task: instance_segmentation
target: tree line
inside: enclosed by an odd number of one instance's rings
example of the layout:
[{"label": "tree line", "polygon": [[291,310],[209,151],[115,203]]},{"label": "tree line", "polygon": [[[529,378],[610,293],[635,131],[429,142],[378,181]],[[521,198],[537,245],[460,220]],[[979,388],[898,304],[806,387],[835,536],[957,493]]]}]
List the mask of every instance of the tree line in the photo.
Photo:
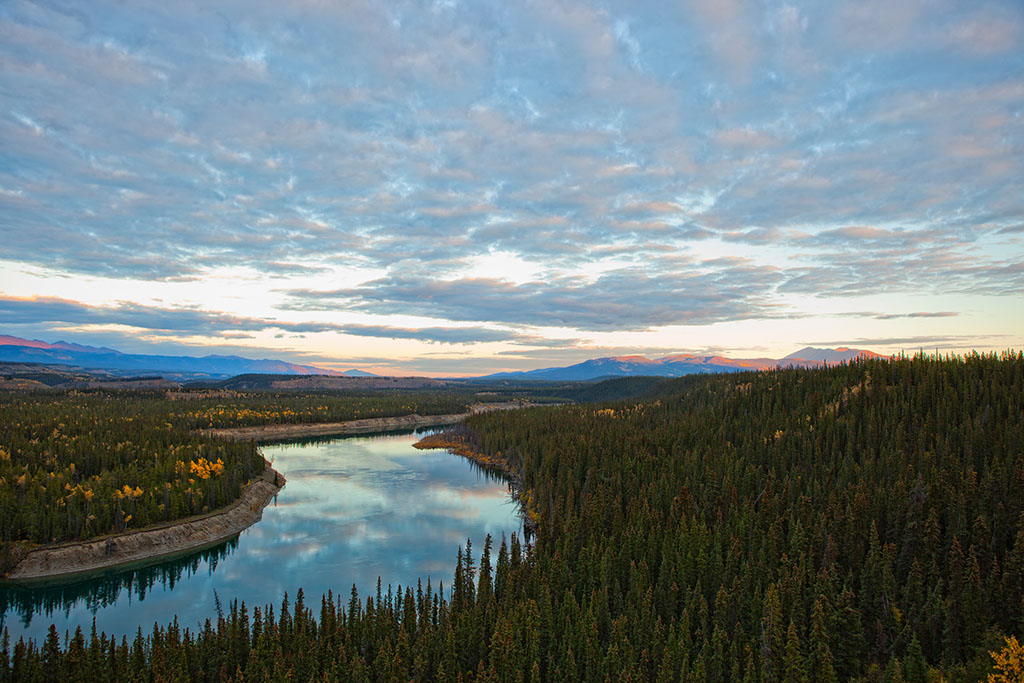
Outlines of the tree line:
[{"label": "tree line", "polygon": [[110,677],[128,680],[197,680],[648,681],[855,681],[906,682],[984,680],[1007,636],[1024,633],[1024,393],[1024,355],[865,360],[819,370],[794,369],[684,378],[659,387],[657,399],[484,414],[467,422],[473,447],[503,460],[523,482],[531,511],[540,521],[535,543],[524,545],[515,537],[459,548],[451,587],[401,587],[365,597],[326,595],[309,607],[301,593],[273,608],[232,604],[195,633],[173,623],[119,642],[98,634],[51,634],[43,643],[3,643],[0,672],[8,681]]},{"label": "tree line", "polygon": [[0,574],[15,559],[14,544],[63,542],[144,527],[214,510],[238,499],[244,486],[264,472],[264,461],[253,443],[231,443],[197,433],[198,429],[282,423],[332,422],[371,417],[468,411],[471,394],[452,392],[384,392],[264,393],[184,392],[178,401],[174,392],[138,391],[71,391],[57,392],[0,392]]}]

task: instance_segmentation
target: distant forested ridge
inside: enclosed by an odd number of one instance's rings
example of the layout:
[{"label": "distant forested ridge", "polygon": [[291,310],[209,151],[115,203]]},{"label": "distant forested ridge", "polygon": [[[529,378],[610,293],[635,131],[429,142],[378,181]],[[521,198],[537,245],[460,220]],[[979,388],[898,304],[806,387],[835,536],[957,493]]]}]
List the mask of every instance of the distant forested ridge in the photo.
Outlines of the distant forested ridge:
[{"label": "distant forested ridge", "polygon": [[657,387],[659,399],[482,414],[467,422],[476,449],[503,459],[522,480],[531,512],[541,520],[535,545],[480,540],[459,550],[452,589],[439,596],[437,587],[407,587],[367,597],[286,598],[279,608],[234,605],[196,634],[165,624],[129,643],[74,633],[67,645],[54,629],[44,643],[4,646],[0,675],[22,680],[57,678],[244,680],[603,681],[983,681],[1006,635],[1024,633],[1024,355],[1008,353],[964,358],[865,360],[821,370],[791,369],[679,379]]}]

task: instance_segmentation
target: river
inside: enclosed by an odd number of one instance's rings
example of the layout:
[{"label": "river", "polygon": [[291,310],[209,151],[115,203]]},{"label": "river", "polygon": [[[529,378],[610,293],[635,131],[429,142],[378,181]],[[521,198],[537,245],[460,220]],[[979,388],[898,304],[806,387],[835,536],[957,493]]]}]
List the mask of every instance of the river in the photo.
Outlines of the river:
[{"label": "river", "polygon": [[422,451],[411,447],[424,433],[393,433],[263,446],[263,453],[288,480],[283,490],[263,512],[263,519],[233,539],[207,551],[140,569],[113,572],[71,584],[40,588],[0,588],[0,619],[14,642],[23,635],[41,641],[52,622],[61,634],[80,626],[87,637],[95,617],[97,630],[132,637],[138,628],[151,633],[154,623],[167,624],[177,615],[180,626],[197,630],[206,619],[216,622],[218,600],[224,611],[235,598],[249,606],[279,605],[286,591],[292,601],[299,586],[303,588],[306,603],[314,607],[329,589],[347,603],[354,583],[362,597],[376,592],[378,576],[384,589],[430,581],[435,589],[443,581],[446,593],[453,577],[457,548],[471,538],[477,559],[488,533],[495,539],[495,553],[502,536],[522,532],[522,521],[504,480],[467,460],[442,450]]}]

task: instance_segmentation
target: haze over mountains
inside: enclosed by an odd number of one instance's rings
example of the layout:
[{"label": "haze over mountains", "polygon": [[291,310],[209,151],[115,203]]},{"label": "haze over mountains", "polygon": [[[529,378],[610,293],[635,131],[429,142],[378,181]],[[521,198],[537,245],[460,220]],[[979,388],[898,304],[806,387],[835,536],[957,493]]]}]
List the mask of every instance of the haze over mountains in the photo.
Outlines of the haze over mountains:
[{"label": "haze over mountains", "polygon": [[98,368],[136,373],[153,373],[187,379],[208,378],[220,379],[245,374],[327,375],[336,376],[374,376],[359,370],[338,371],[273,359],[251,359],[238,356],[210,355],[201,357],[128,354],[106,347],[93,347],[60,341],[52,343],[0,335],[0,361],[71,365],[86,368]]},{"label": "haze over mountains", "polygon": [[[52,343],[0,335],[0,362],[53,364],[137,374],[158,374],[171,379],[220,379],[251,374],[341,376],[348,377],[373,377],[377,376],[357,369],[339,371],[273,359],[251,359],[239,356],[209,355],[201,357],[128,354],[106,347],[95,347],[60,341]],[[703,356],[680,354],[653,359],[638,355],[598,358],[565,367],[542,368],[529,371],[497,373],[478,378],[553,381],[582,381],[613,377],[634,376],[675,377],[692,374],[762,370],[785,366],[814,367],[851,360],[859,356],[879,357],[873,352],[851,348],[823,349],[806,347],[781,359],[762,358],[735,359],[714,355]]]}]

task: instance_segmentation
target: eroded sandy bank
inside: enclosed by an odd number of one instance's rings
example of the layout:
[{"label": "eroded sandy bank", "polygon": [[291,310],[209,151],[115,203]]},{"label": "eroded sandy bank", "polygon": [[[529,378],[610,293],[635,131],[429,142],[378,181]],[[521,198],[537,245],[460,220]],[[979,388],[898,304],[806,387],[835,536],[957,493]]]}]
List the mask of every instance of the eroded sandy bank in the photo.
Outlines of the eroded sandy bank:
[{"label": "eroded sandy bank", "polygon": [[254,440],[258,442],[278,441],[309,437],[364,433],[386,432],[428,426],[437,426],[455,424],[460,422],[474,414],[502,410],[530,407],[536,404],[519,401],[515,402],[474,404],[468,413],[436,415],[420,415],[416,414],[394,417],[372,418],[326,423],[279,424],[246,427],[224,428],[201,430],[205,435],[239,441]]},{"label": "eroded sandy bank", "polygon": [[143,565],[169,557],[196,551],[215,545],[236,535],[260,519],[265,506],[271,502],[284,485],[285,479],[268,465],[261,478],[251,483],[237,502],[226,508],[203,515],[141,530],[106,536],[88,541],[38,548],[31,551],[4,577],[5,581],[25,584],[55,582],[102,572],[123,565]]},{"label": "eroded sandy bank", "polygon": [[[2,579],[6,583],[57,583],[98,573],[120,566],[143,565],[213,546],[234,536],[261,519],[263,509],[283,487],[286,479],[268,465],[262,478],[250,484],[238,501],[226,508],[201,516],[184,519],[141,530],[30,550]],[[415,414],[397,417],[373,418],[331,423],[265,425],[261,426],[203,430],[203,434],[233,440],[278,441],[305,437],[380,432],[455,424],[475,413],[526,407],[532,404],[516,402],[473,405],[469,413],[423,416]]]},{"label": "eroded sandy bank", "polygon": [[203,434],[216,437],[239,441],[254,440],[258,442],[287,440],[296,438],[391,431],[427,426],[438,426],[458,423],[470,415],[470,413],[422,416],[416,414],[397,417],[363,419],[331,423],[279,424],[248,427],[226,428],[203,430]]}]

